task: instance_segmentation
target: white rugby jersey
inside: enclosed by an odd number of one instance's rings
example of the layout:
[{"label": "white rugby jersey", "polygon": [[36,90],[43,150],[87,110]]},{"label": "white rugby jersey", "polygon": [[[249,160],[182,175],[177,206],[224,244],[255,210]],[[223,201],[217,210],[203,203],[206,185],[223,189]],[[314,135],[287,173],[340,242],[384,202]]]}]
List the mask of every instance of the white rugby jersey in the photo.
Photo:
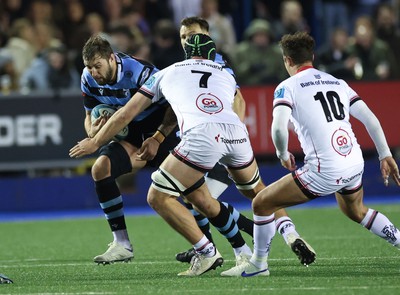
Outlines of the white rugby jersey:
[{"label": "white rugby jersey", "polygon": [[290,120],[293,124],[305,156],[305,162],[311,164],[317,171],[326,172],[338,170],[358,164],[363,162],[362,153],[349,121],[350,117],[349,110],[351,105],[360,99],[357,93],[344,81],[311,67],[304,67],[302,70],[279,84],[275,91],[273,104],[274,108],[281,105],[289,107],[292,109]]},{"label": "white rugby jersey", "polygon": [[236,80],[220,65],[210,60],[200,59],[191,59],[176,63],[158,72],[148,79],[146,83],[138,91],[155,102],[164,97],[170,104],[176,114],[179,126],[182,133],[200,124],[212,122],[217,123],[226,123],[244,126],[235,112],[233,111],[232,106],[236,90]]}]

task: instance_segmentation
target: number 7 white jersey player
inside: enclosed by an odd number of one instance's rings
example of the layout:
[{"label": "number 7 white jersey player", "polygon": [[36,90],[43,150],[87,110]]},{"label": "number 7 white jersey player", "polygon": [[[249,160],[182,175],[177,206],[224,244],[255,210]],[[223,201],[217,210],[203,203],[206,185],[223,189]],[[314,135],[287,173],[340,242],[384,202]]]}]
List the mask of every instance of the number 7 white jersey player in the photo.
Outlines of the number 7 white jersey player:
[{"label": "number 7 white jersey player", "polygon": [[[171,66],[169,71],[162,71],[159,75],[151,77],[144,87],[138,91],[143,93],[146,89],[150,89],[149,93],[153,98],[153,103],[159,98],[169,97],[175,101],[169,103],[176,114],[181,133],[184,137],[186,131],[200,124],[208,122],[223,123],[245,126],[233,110],[229,112],[222,110],[225,108],[232,105],[234,96],[236,89],[236,83],[232,75],[225,71],[222,66],[210,60],[200,59],[189,59]],[[208,88],[208,80],[212,77],[213,85],[219,85],[222,87],[214,87],[211,93]],[[151,89],[155,89],[157,93],[151,93]],[[204,114],[213,115],[208,116]]]}]

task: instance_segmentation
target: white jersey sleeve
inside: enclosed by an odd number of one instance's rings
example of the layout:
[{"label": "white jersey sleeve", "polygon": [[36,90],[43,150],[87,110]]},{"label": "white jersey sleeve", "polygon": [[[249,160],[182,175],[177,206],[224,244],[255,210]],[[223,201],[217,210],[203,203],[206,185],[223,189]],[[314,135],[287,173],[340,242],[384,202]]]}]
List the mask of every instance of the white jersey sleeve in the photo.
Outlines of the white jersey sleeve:
[{"label": "white jersey sleeve", "polygon": [[364,101],[361,100],[355,104],[352,104],[350,111],[351,115],[363,123],[367,130],[376,147],[378,154],[380,160],[385,159],[384,158],[392,156],[390,149],[388,145],[382,128],[379,121],[373,112],[367,106]]},{"label": "white jersey sleeve", "polygon": [[293,105],[293,96],[291,92],[291,89],[285,85],[285,81],[279,84],[276,89],[274,93],[273,107],[280,105],[284,105],[292,109]]},{"label": "white jersey sleeve", "polygon": [[151,98],[153,103],[158,101],[162,98],[164,98],[164,96],[161,90],[160,86],[160,82],[165,74],[167,69],[167,68],[164,69],[156,73],[148,79],[144,85],[140,88],[139,92],[140,92],[150,98]]},{"label": "white jersey sleeve", "polygon": [[283,106],[278,106],[273,109],[273,119],[271,129],[271,133],[274,145],[275,145],[278,158],[285,161],[289,159],[288,146],[288,124],[290,117],[291,113],[291,109],[287,107]]}]

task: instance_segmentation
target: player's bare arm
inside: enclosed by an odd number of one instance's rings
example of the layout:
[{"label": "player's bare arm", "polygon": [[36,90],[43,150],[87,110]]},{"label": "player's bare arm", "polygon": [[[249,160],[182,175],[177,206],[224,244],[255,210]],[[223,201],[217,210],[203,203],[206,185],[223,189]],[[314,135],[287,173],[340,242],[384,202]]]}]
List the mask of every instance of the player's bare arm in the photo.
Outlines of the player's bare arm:
[{"label": "player's bare arm", "polygon": [[111,140],[119,131],[136,117],[140,113],[145,109],[152,103],[150,99],[140,93],[136,93],[126,105],[118,110],[107,122],[93,138],[87,138],[83,140],[78,142],[73,148],[71,148],[69,153],[70,157],[77,158],[94,153],[97,149]]},{"label": "player's bare arm", "polygon": [[170,106],[168,106],[162,124],[158,128],[158,129],[153,136],[146,139],[139,150],[137,156],[139,160],[143,160],[148,161],[153,160],[156,155],[158,151],[160,144],[164,141],[165,137],[169,135],[176,126],[177,124],[177,120],[175,114]]},{"label": "player's bare arm", "polygon": [[240,89],[237,89],[236,92],[233,104],[233,108],[234,112],[238,115],[241,121],[244,122],[245,118],[245,112],[246,104],[241,92]]},{"label": "player's bare arm", "polygon": [[89,138],[91,138],[95,136],[98,132],[105,124],[110,117],[108,116],[106,117],[102,116],[98,118],[92,122],[91,117],[91,113],[90,111],[86,111],[86,115],[84,125],[87,134]]}]

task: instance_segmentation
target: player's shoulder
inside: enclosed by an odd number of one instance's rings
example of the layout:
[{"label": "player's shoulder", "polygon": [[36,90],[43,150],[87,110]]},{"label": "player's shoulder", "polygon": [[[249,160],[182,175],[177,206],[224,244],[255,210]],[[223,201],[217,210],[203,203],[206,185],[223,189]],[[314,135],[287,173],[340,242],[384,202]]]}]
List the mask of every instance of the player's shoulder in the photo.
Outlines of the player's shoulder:
[{"label": "player's shoulder", "polygon": [[166,78],[166,75],[168,79],[170,79],[174,80],[175,78],[174,73],[170,74],[169,73],[173,72],[174,66],[175,68],[176,63],[175,63],[171,65],[162,69],[163,70],[159,70],[152,75],[147,79],[143,85],[145,87],[149,89],[150,89],[158,85],[162,80],[166,80],[165,76]]},{"label": "player's shoulder", "polygon": [[216,53],[216,55],[214,59],[214,62],[218,63],[220,65],[232,75],[234,75],[233,69],[231,67],[228,62],[224,57],[224,56],[219,53]]},{"label": "player's shoulder", "polygon": [[289,96],[293,96],[291,95],[296,92],[296,90],[297,86],[301,83],[299,80],[299,75],[296,74],[287,78],[278,84],[275,89],[274,94],[274,99],[285,99]]},{"label": "player's shoulder", "polygon": [[129,55],[125,53],[121,52],[116,52],[116,55],[119,60],[125,68],[133,69],[142,68],[144,67],[153,69],[157,71],[159,71],[158,70],[155,65],[154,65],[150,62],[143,59],[141,59],[132,55]]},{"label": "player's shoulder", "polygon": [[275,91],[275,92],[279,90],[279,89],[288,88],[292,88],[295,83],[296,80],[294,76],[291,76],[282,81],[276,86]]},{"label": "player's shoulder", "polygon": [[285,85],[286,80],[278,84],[274,91],[274,99],[280,99],[284,98],[286,89],[288,88]]},{"label": "player's shoulder", "polygon": [[90,74],[87,68],[85,67],[82,71],[81,78],[82,76],[82,80],[84,79],[86,80],[88,76],[89,78]]},{"label": "player's shoulder", "polygon": [[223,66],[225,66],[227,63],[223,56],[219,53],[216,53],[214,60],[214,62],[215,62]]},{"label": "player's shoulder", "polygon": [[82,72],[81,77],[81,85],[83,85],[87,86],[97,84],[93,78],[92,77],[88,69],[85,67]]}]

